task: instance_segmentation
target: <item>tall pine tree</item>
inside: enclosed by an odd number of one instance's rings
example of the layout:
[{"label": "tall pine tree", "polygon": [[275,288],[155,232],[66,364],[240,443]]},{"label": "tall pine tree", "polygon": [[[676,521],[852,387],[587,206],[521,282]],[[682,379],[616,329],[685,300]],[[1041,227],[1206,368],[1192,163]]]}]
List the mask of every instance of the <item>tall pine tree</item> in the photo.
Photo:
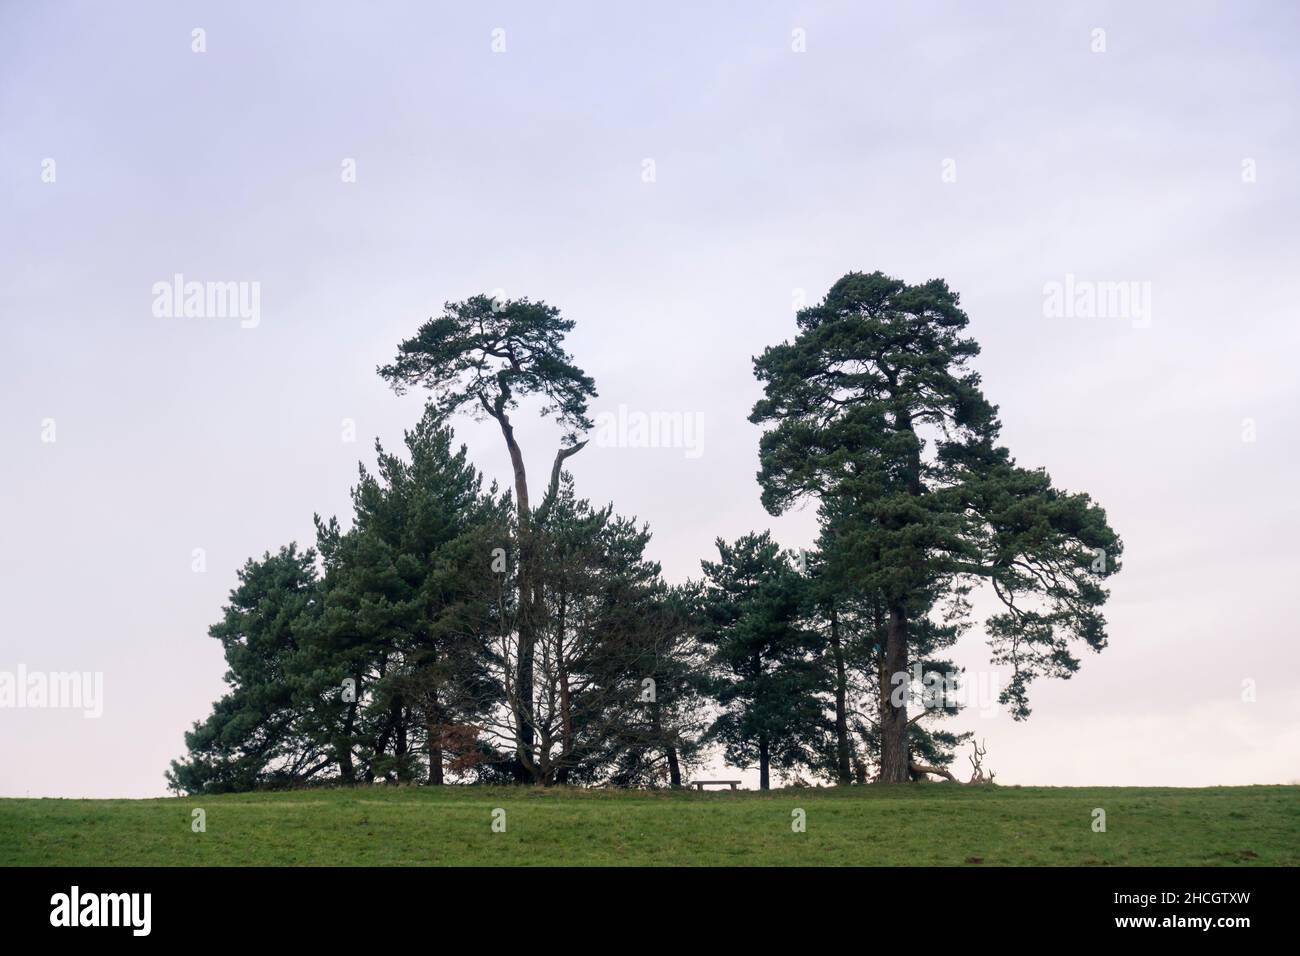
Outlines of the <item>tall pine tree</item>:
[{"label": "tall pine tree", "polygon": [[[1013,676],[1003,696],[1017,718],[1028,715],[1028,687],[1038,676],[1069,676],[1078,666],[1074,643],[1100,650],[1106,642],[1103,580],[1118,568],[1122,544],[1089,496],[1056,490],[1045,471],[1022,469],[998,442],[1000,423],[969,363],[980,351],[977,343],[961,335],[969,320],[942,279],[913,286],[878,273],[849,273],[835,284],[821,303],[798,312],[796,339],[766,349],[753,364],[766,393],[753,409],[750,421],[770,427],[761,438],[759,479],[766,508],[777,515],[806,494],[848,501],[859,520],[842,544],[862,556],[855,587],[879,597],[884,613],[884,673],[892,683],[918,658],[917,631],[936,593],[968,580],[987,581],[1004,608],[986,623],[995,662],[1009,664]],[[913,775],[907,703],[881,689],[880,780],[900,783]]]},{"label": "tall pine tree", "polygon": [[544,613],[539,542],[534,530],[534,510],[523,454],[511,415],[522,397],[539,396],[543,399],[542,415],[551,416],[567,430],[552,469],[548,494],[555,495],[563,462],[586,446],[579,436],[593,426],[587,415],[587,401],[596,394],[593,380],[577,367],[563,347],[563,338],[575,326],[550,305],[525,299],[502,301],[481,295],[456,303],[446,302],[442,316],[425,321],[415,336],[400,343],[395,361],[377,371],[399,394],[413,385],[433,390],[438,409],[445,415],[465,407],[498,423],[511,460],[514,477],[518,563],[515,573],[518,599],[514,625],[518,633],[512,679],[508,682],[519,770],[538,780],[536,742],[535,648],[540,617]]}]

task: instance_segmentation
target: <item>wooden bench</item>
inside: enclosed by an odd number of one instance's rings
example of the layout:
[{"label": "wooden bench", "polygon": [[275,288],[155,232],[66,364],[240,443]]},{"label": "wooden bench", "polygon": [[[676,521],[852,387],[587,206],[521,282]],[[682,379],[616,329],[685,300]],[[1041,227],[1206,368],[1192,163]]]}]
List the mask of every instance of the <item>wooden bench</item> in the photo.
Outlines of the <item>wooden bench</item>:
[{"label": "wooden bench", "polygon": [[741,782],[738,780],[697,780],[687,782],[684,786],[693,786],[700,791],[704,790],[705,786],[714,785],[729,785],[731,790],[735,791]]}]

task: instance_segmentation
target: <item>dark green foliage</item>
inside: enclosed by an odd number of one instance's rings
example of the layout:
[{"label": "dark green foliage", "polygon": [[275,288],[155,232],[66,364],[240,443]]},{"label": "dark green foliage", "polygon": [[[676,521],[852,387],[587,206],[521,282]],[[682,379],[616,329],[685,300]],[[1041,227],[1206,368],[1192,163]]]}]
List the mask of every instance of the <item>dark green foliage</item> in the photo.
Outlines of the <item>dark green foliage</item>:
[{"label": "dark green foliage", "polygon": [[[467,462],[465,447],[452,451],[452,434],[435,408],[429,406],[417,427],[405,435],[409,461],[387,453],[377,444],[378,472],[372,475],[363,466],[353,494],[355,521],[348,533],[340,533],[336,522],[318,522],[319,547],[325,560],[324,609],[314,635],[325,666],[316,672],[317,683],[336,690],[350,677],[355,700],[340,699],[332,707],[343,710],[343,731],[364,766],[367,780],[377,773],[413,780],[423,759],[432,782],[442,782],[444,760],[459,767],[479,759],[478,723],[500,695],[490,674],[490,637],[497,623],[492,603],[500,597],[500,578],[491,571],[493,549],[508,542],[508,501],[482,490],[480,474]],[[343,779],[354,779],[354,769],[347,760],[339,767]]]},{"label": "dark green foliage", "polygon": [[[831,644],[838,640],[843,664],[846,745],[849,772],[837,774],[843,783],[846,776],[860,782],[878,773],[880,767],[882,706],[896,687],[885,670],[888,609],[880,593],[861,590],[863,556],[853,547],[864,540],[857,513],[848,498],[827,498],[819,506],[820,532],[816,551],[806,556],[817,612],[817,623]],[[959,669],[941,654],[954,645],[966,629],[967,588],[955,584],[947,593],[936,587],[923,597],[925,612],[910,623],[910,666],[929,676],[959,675]],[[913,715],[907,731],[911,751],[925,766],[949,767],[954,759],[954,748],[970,739],[970,733],[954,734],[935,727],[934,721],[955,716],[962,708],[951,695],[924,697],[924,685],[908,677],[909,698],[925,706],[925,715]]]},{"label": "dark green foliage", "polygon": [[[755,405],[751,421],[772,426],[761,438],[759,480],[766,508],[777,514],[805,494],[836,501],[845,514],[835,544],[850,569],[852,591],[878,603],[884,612],[886,672],[896,675],[923,656],[924,621],[940,599],[959,597],[975,581],[989,582],[1006,609],[986,622],[996,661],[1010,665],[1014,676],[1005,696],[1017,718],[1028,714],[1027,687],[1038,676],[1066,676],[1078,666],[1071,641],[1099,649],[1105,642],[1102,580],[1117,569],[1122,545],[1090,498],[1056,490],[1044,472],[1021,469],[998,443],[997,409],[983,397],[979,375],[967,366],[980,349],[961,333],[969,320],[942,279],[913,287],[878,273],[850,273],[835,284],[821,304],[799,312],[797,339],[767,349],[754,363],[766,396]],[[885,706],[881,713],[883,780],[902,780],[909,774],[907,707]]]},{"label": "dark green foliage", "polygon": [[659,566],[645,557],[649,529],[575,497],[571,478],[563,473],[537,516],[536,682],[529,712],[536,737],[530,764],[520,764],[515,749],[519,602],[517,534],[511,497],[487,490],[434,405],[406,437],[406,458],[377,447],[377,469],[360,468],[351,528],[317,518],[318,552],[289,549],[246,565],[223,622],[211,629],[227,649],[232,690],[187,737],[191,755],[173,764],[171,786],[189,793],[332,781],[497,781],[525,776],[543,783],[593,783],[650,786],[681,782],[681,769],[697,761],[703,709],[689,601],[661,581]]},{"label": "dark green foliage", "polygon": [[443,315],[425,322],[414,337],[401,343],[395,362],[377,370],[399,392],[414,384],[436,392],[438,409],[447,416],[469,402],[478,406],[480,411],[497,418],[516,407],[520,397],[538,393],[547,400],[541,414],[552,415],[569,429],[569,443],[576,441],[577,434],[593,427],[587,417],[587,400],[595,395],[594,381],[574,365],[560,343],[575,324],[561,317],[557,308],[525,299],[499,301],[480,294],[458,303],[446,302]]},{"label": "dark green foliage", "polygon": [[216,705],[213,715],[186,737],[191,756],[174,765],[170,780],[175,788],[196,793],[333,779],[348,782],[387,777],[397,780],[442,779],[444,765],[464,774],[496,756],[483,745],[477,722],[496,705],[501,693],[492,672],[491,636],[500,621],[501,577],[491,572],[492,549],[508,543],[509,499],[481,489],[481,479],[433,407],[406,436],[407,461],[377,448],[378,473],[361,468],[352,527],[344,533],[335,519],[317,522],[322,574],[318,579],[313,551],[299,553],[293,545],[244,568],[224,620],[211,630],[224,643],[232,691]]},{"label": "dark green foliage", "polygon": [[[459,303],[446,303],[443,315],[422,325],[416,336],[401,343],[395,362],[377,371],[399,394],[413,384],[434,391],[438,409],[446,416],[468,404],[474,414],[496,420],[511,458],[516,509],[515,546],[519,559],[513,575],[517,597],[511,626],[518,638],[503,645],[511,675],[504,675],[519,779],[543,780],[543,756],[537,752],[536,646],[541,617],[545,612],[540,563],[542,542],[533,530],[534,514],[523,454],[510,416],[522,396],[537,395],[543,398],[542,414],[554,417],[568,432],[553,464],[547,498],[555,496],[564,461],[586,445],[578,436],[592,426],[587,416],[587,401],[596,394],[593,380],[574,365],[561,343],[574,324],[562,318],[556,308],[526,299],[502,301],[479,295]],[[544,512],[550,501],[544,501],[538,510]]]},{"label": "dark green foliage", "polygon": [[679,602],[661,580],[659,565],[645,557],[649,528],[614,514],[611,505],[597,509],[575,495],[571,477],[563,473],[538,522],[543,608],[538,620],[535,698],[532,709],[537,737],[534,774],[543,783],[588,783],[608,780],[626,785],[654,785],[672,782],[674,766],[690,761],[697,749],[690,735],[699,708],[694,686],[688,679],[691,629]]},{"label": "dark green foliage", "polygon": [[727,759],[742,766],[759,765],[761,788],[768,789],[771,769],[825,768],[830,747],[823,694],[829,689],[826,674],[820,659],[821,636],[805,622],[811,609],[807,583],[792,565],[792,558],[766,533],[746,535],[731,545],[718,539],[719,561],[702,563],[706,581],[701,598],[701,640],[712,650],[713,693],[722,711],[710,731],[710,737],[724,743]]},{"label": "dark green foliage", "polygon": [[[1037,677],[1069,677],[1079,666],[1076,649],[1105,647],[1104,580],[1118,568],[1122,545],[1091,498],[1056,489],[1045,471],[1021,468],[998,442],[999,421],[969,363],[978,353],[956,295],[939,279],[915,287],[879,274],[850,273],[834,285],[823,302],[798,313],[798,335],[754,360],[765,391],[750,419],[768,427],[760,441],[762,501],[776,515],[807,495],[818,498],[821,530],[816,552],[795,563],[765,532],[723,543],[700,584],[671,589],[648,554],[649,528],[577,497],[564,463],[583,447],[594,384],[561,345],[574,325],[545,303],[473,296],[425,323],[380,373],[398,392],[415,385],[435,393],[399,458],[377,445],[377,468],[361,468],[350,527],[318,518],[316,551],[287,548],[247,564],[214,635],[226,649],[230,690],[186,737],[190,752],[167,776],[177,790],[204,792],[330,781],[605,783],[624,786],[678,785],[715,742],[736,765],[758,765],[764,789],[773,770],[846,782],[947,775],[957,746],[970,738],[936,724],[961,710],[955,699],[925,695],[932,676],[954,674],[948,652],[969,625],[971,590],[986,586],[1003,604],[985,623],[994,661],[1012,672],[1001,699],[1018,719],[1029,715],[1028,688]],[[512,462],[513,494],[485,489],[463,446],[455,450],[447,416],[465,407],[498,422]],[[567,432],[535,508],[510,412],[533,395]]]},{"label": "dark green foliage", "polygon": [[329,767],[329,751],[309,730],[311,724],[296,691],[296,676],[302,652],[302,631],[320,612],[320,589],[314,568],[315,554],[290,545],[257,561],[250,559],[238,573],[239,585],[233,590],[221,621],[209,628],[209,634],[221,641],[229,669],[224,677],[231,689],[214,705],[212,715],[185,734],[189,755],[172,763],[166,779],[173,790],[189,792],[225,792],[311,779]]}]

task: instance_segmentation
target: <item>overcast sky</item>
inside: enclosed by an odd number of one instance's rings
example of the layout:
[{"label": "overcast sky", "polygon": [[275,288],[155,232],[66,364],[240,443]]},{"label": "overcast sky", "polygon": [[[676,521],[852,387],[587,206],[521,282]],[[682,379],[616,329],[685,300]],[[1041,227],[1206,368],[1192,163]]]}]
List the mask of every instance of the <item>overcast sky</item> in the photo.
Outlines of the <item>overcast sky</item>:
[{"label": "overcast sky", "polygon": [[[420,413],[421,396],[395,397],[373,371],[444,301],[492,291],[547,300],[578,324],[568,344],[601,393],[592,410],[682,412],[702,421],[699,450],[590,447],[569,462],[581,494],[648,521],[668,579],[696,576],[715,539],[769,527],[790,548],[812,543],[814,507],[774,520],[759,505],[752,355],[792,335],[795,305],[816,300],[847,270],[882,271],[914,283],[941,276],[959,293],[983,352],[977,362],[1015,458],[1100,501],[1126,544],[1126,569],[1112,580],[1111,646],[1068,681],[1036,684],[1027,723],[969,711],[954,725],[988,738],[986,763],[1005,784],[1273,784],[1300,779],[1297,619],[1297,312],[1300,17],[1290,3],[594,4],[133,3],[50,3],[0,6],[0,500],[0,670],[103,672],[103,717],[56,709],[0,709],[0,796],[149,796],[164,793],[163,771],[223,689],[220,644],[207,636],[245,559],[292,540],[312,544],[312,512],[346,518],[358,459],[371,460],[375,436],[392,448]],[[180,274],[188,281],[258,283],[257,319],[160,317],[153,287]],[[1050,316],[1045,287],[1077,283],[1136,282],[1128,314]],[[457,430],[488,477],[510,478],[499,432],[466,420]],[[519,418],[520,438],[533,476],[548,470],[558,434],[531,415]],[[956,654],[975,680],[990,668],[978,625]]]}]

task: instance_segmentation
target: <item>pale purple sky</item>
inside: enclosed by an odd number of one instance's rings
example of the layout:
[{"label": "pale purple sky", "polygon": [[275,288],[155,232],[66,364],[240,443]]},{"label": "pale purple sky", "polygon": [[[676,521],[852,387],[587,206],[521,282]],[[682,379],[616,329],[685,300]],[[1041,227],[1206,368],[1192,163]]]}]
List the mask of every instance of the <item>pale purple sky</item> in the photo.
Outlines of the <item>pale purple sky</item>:
[{"label": "pale purple sky", "polygon": [[[103,717],[68,710],[0,709],[0,796],[145,796],[163,793],[163,770],[223,688],[220,644],[207,637],[243,560],[292,540],[312,543],[312,513],[348,515],[348,490],[377,435],[392,448],[419,413],[420,397],[395,398],[373,372],[445,300],[493,290],[545,299],[578,323],[569,346],[601,391],[594,408],[701,413],[702,451],[590,447],[571,462],[580,493],[648,521],[669,580],[695,576],[714,539],[769,527],[791,548],[812,542],[813,507],[773,520],[759,506],[751,356],[792,334],[795,299],[817,300],[844,271],[878,269],[912,282],[943,276],[960,294],[984,353],[977,362],[1016,458],[1101,501],[1127,548],[1109,607],[1112,646],[1069,681],[1037,684],[1028,723],[969,712],[952,725],[984,736],[1000,783],[1233,785],[1300,779],[1300,650],[1296,644],[1297,428],[1300,16],[1290,3],[666,4],[54,3],[0,6],[0,440],[3,444],[0,669],[103,672]],[[260,284],[259,321],[156,317],[151,287],[179,273],[192,280]],[[1146,318],[1046,317],[1043,286],[1066,279],[1150,283]],[[509,477],[499,434],[465,421],[458,432],[489,477]],[[556,432],[527,418],[520,436],[534,474],[548,467]],[[957,653],[974,678],[989,667],[978,625]],[[206,549],[207,572],[192,572],[192,549]],[[342,419],[356,421],[356,443],[341,441]]]}]

